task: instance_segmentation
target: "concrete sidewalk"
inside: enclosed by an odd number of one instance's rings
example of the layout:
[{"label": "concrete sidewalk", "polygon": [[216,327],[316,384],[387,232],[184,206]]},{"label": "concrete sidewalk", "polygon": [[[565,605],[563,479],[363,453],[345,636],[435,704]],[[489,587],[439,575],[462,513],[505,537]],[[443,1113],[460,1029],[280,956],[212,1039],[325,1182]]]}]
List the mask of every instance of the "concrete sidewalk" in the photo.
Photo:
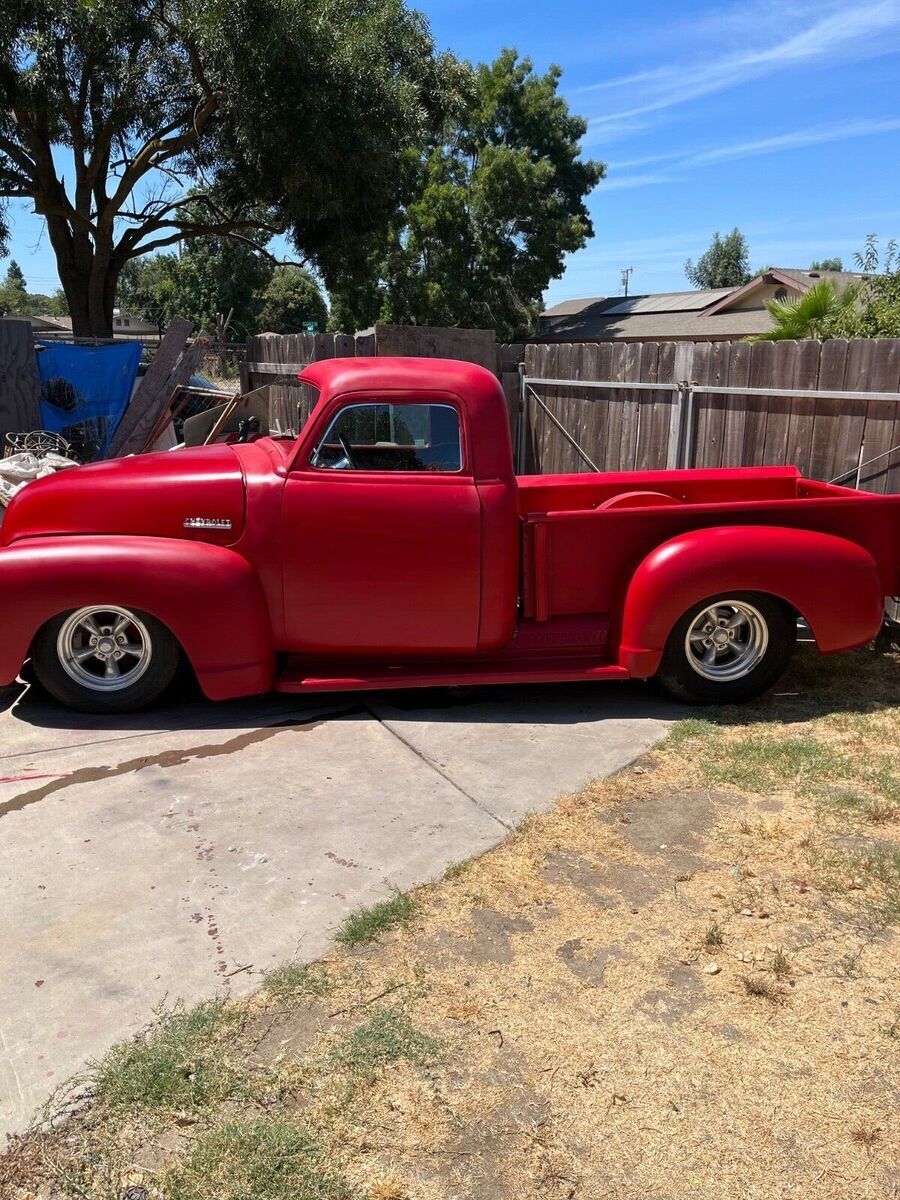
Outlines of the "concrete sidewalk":
[{"label": "concrete sidewalk", "polygon": [[162,999],[194,1002],[217,991],[246,992],[256,986],[259,973],[288,957],[312,958],[324,951],[348,910],[381,898],[388,890],[434,879],[450,863],[482,852],[499,841],[528,811],[549,807],[555,796],[625,766],[661,736],[675,711],[638,684],[612,684],[354,696],[276,697],[214,706],[195,698],[171,708],[115,719],[78,716],[17,687],[0,694],[0,944],[0,1131],[22,1129],[50,1091],[109,1045],[143,1025]]}]

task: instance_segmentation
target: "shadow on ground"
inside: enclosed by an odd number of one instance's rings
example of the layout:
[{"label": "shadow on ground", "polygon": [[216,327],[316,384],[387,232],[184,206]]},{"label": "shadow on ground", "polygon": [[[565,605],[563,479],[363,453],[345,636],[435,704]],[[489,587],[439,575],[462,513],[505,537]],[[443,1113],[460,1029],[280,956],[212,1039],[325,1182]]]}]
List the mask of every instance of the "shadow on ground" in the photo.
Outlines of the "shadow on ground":
[{"label": "shadow on ground", "polygon": [[391,721],[478,722],[569,724],[594,717],[598,720],[637,717],[669,719],[693,715],[719,724],[736,725],[801,722],[828,713],[864,713],[900,702],[900,672],[897,657],[886,644],[834,656],[820,656],[812,646],[801,646],[787,674],[772,691],[755,703],[741,706],[690,708],[667,699],[651,681],[494,686],[334,693],[305,696],[268,695],[218,703],[208,701],[193,682],[181,683],[164,704],[139,713],[104,716],[69,711],[49,698],[32,682],[27,667],[21,681],[0,691],[0,712],[9,711],[14,719],[36,728],[107,733],[139,733],[189,729],[214,730],[299,723],[320,718],[372,715],[375,719],[389,714]]}]

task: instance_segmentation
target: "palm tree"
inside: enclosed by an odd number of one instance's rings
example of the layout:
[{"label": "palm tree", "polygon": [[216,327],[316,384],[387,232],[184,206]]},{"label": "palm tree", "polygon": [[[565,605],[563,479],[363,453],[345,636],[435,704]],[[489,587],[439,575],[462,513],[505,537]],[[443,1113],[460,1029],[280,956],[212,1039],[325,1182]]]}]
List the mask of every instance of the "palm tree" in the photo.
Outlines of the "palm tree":
[{"label": "palm tree", "polygon": [[775,324],[773,330],[747,338],[751,342],[775,340],[816,338],[822,340],[832,337],[847,318],[851,317],[857,299],[858,289],[854,284],[840,290],[836,289],[832,281],[825,279],[817,283],[801,296],[784,300],[773,299],[765,301],[765,305]]}]

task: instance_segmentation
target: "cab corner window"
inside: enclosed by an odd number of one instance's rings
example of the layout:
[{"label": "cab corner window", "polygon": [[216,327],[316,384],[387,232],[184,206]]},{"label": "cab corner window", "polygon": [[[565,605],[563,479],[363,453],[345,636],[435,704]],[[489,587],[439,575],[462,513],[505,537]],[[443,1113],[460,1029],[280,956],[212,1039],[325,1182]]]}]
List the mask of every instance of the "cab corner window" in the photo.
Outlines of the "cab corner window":
[{"label": "cab corner window", "polygon": [[346,471],[459,472],[463,466],[459,415],[454,407],[444,404],[397,404],[373,402],[346,406],[338,412],[313,452],[310,462],[313,467]]}]

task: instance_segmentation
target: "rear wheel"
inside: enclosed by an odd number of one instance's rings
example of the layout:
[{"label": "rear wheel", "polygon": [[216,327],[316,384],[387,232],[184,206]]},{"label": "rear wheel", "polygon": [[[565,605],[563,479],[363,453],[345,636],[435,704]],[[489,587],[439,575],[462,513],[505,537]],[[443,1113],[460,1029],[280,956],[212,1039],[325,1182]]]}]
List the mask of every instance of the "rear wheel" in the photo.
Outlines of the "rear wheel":
[{"label": "rear wheel", "polygon": [[676,624],[669,636],[657,677],[663,687],[676,698],[693,704],[738,703],[755,698],[773,686],[785,669],[796,645],[796,619],[790,607],[777,598],[762,593],[736,593],[707,598],[687,611]]},{"label": "rear wheel", "polygon": [[87,712],[106,713],[133,711],[152,703],[165,691],[174,678],[180,659],[178,643],[166,627],[147,613],[112,605],[84,607],[58,616],[44,626],[35,639],[31,657],[37,679],[52,696],[69,707]]}]

